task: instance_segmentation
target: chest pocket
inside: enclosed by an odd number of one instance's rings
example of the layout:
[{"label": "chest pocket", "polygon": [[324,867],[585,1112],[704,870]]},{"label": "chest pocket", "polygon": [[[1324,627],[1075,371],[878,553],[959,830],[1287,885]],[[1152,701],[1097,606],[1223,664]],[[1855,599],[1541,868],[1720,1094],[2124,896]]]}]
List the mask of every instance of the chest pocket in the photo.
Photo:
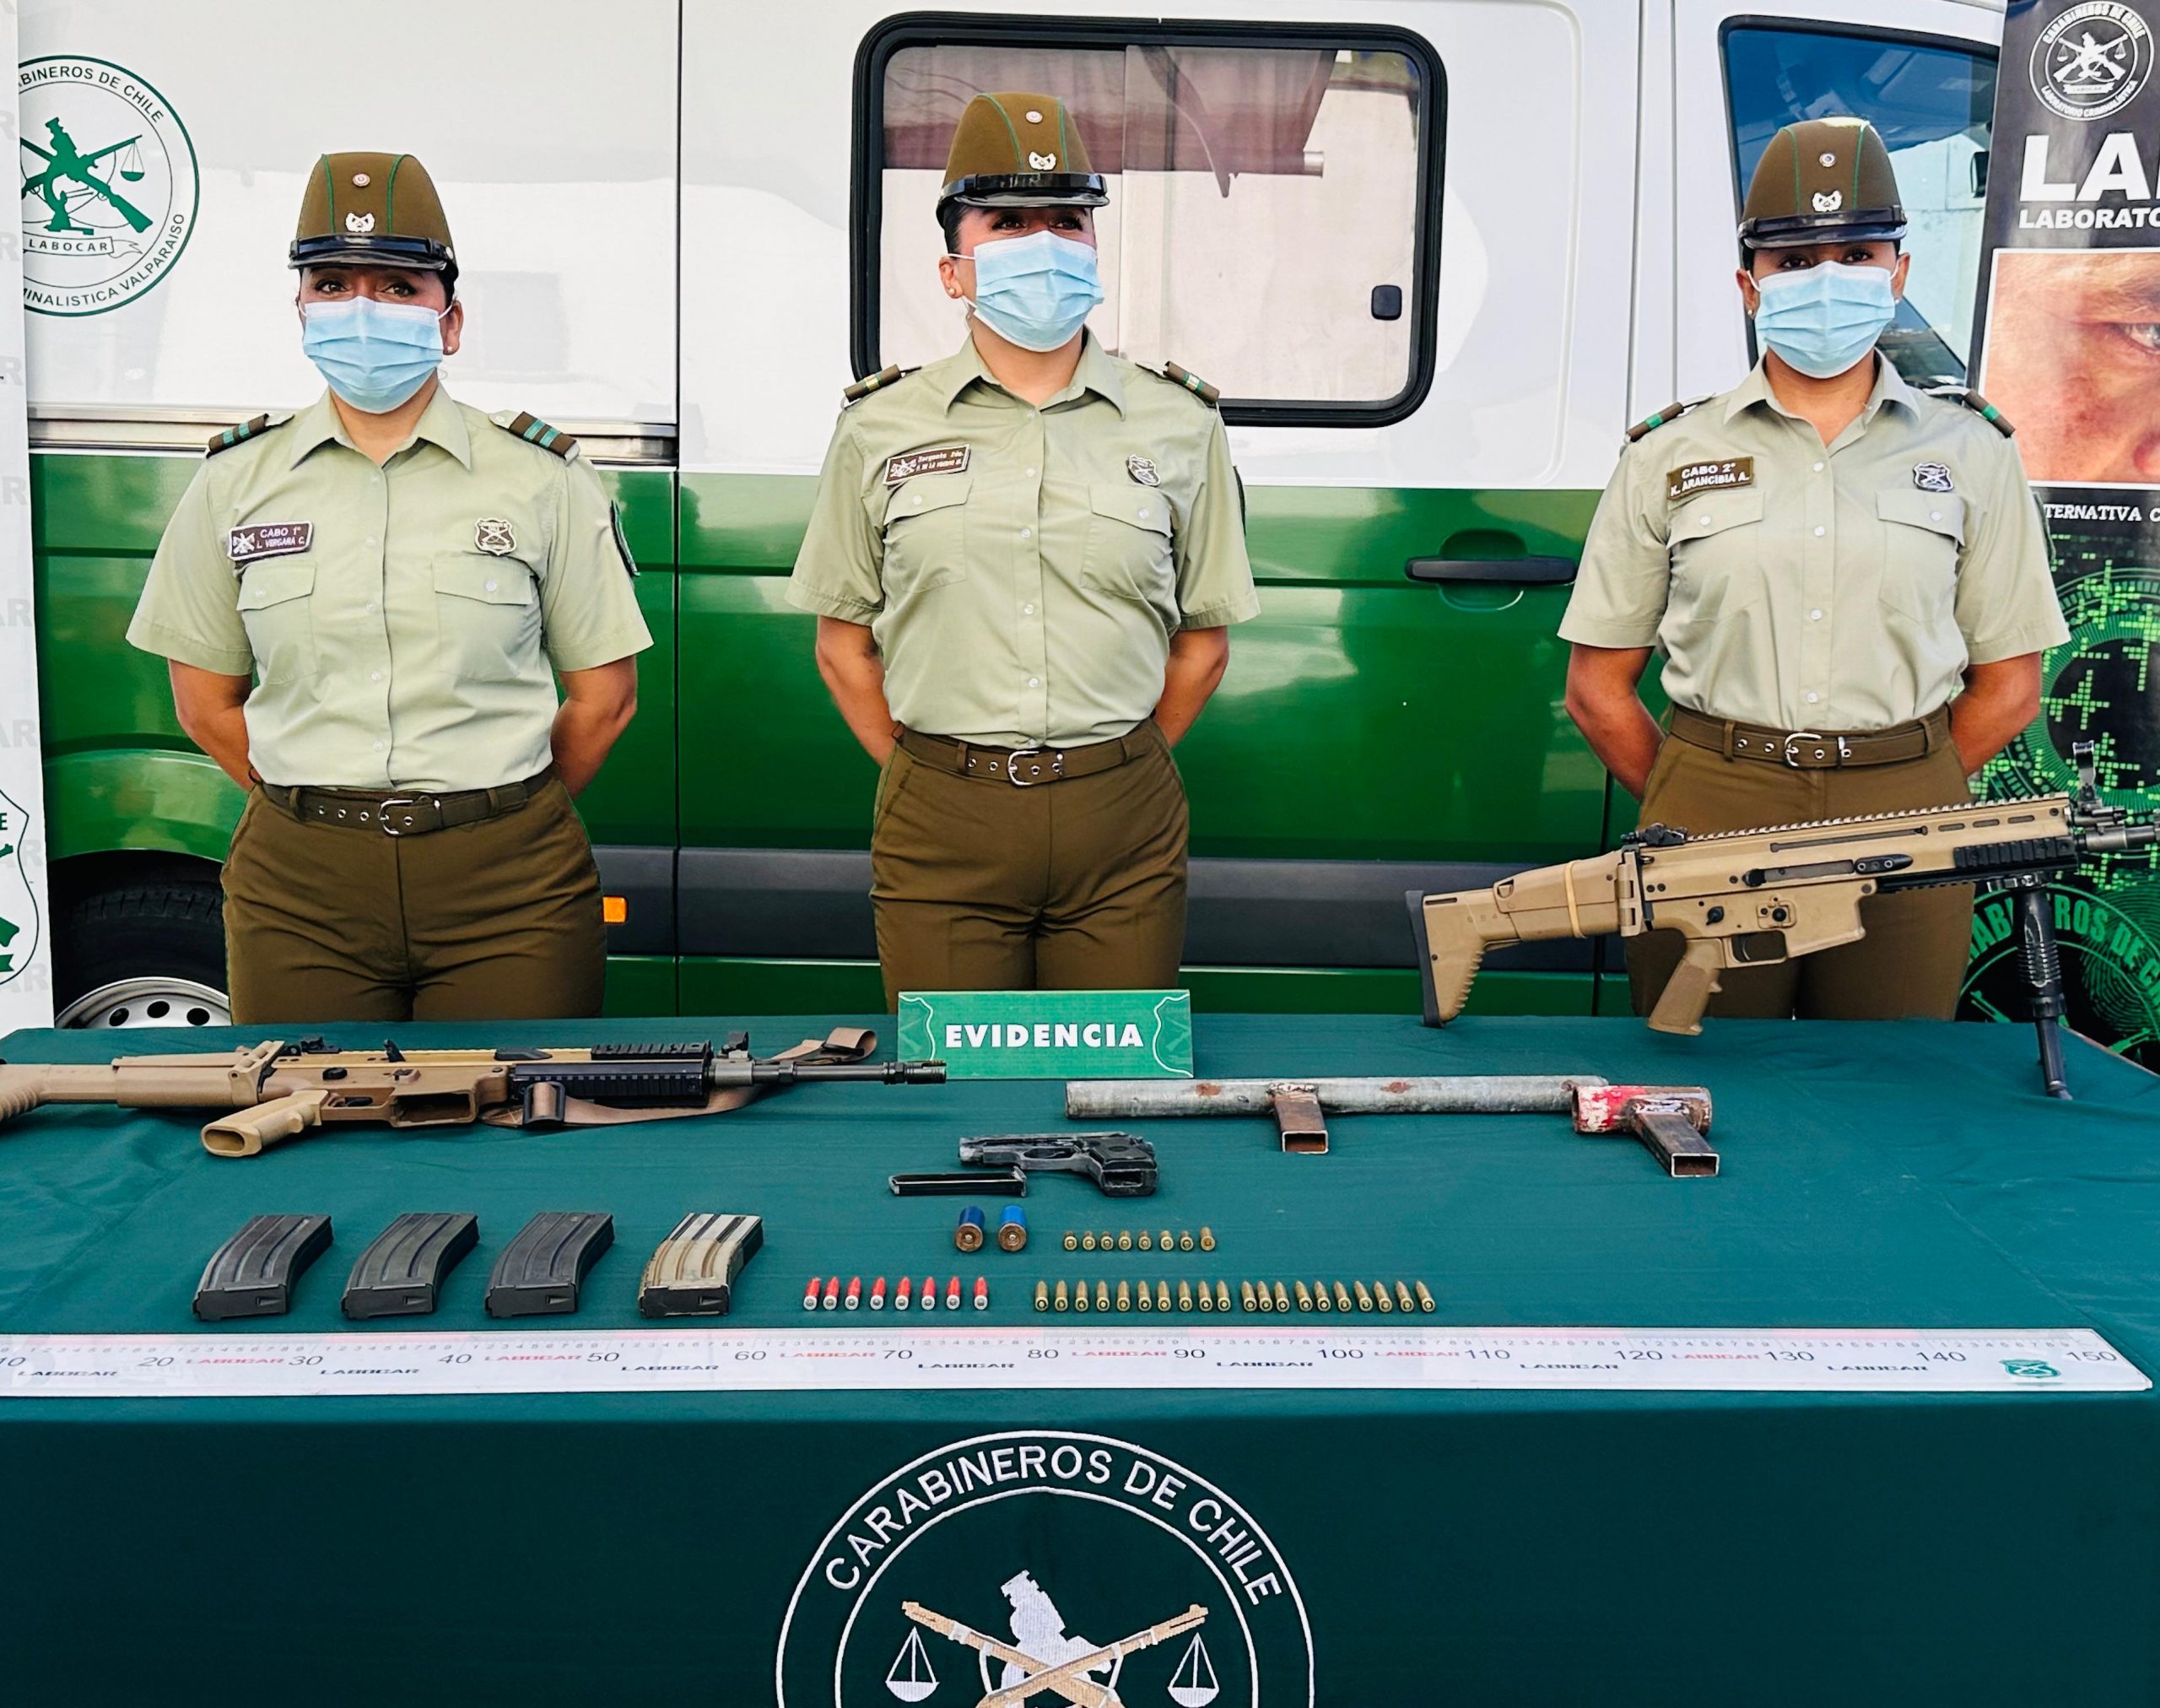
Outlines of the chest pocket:
[{"label": "chest pocket", "polygon": [[240,579],[235,602],[255,657],[258,678],[266,684],[310,678],[316,673],[316,651],[312,625],[311,598],[316,580],[316,565],[304,558],[266,559],[246,566]]},{"label": "chest pocket", "polygon": [[531,570],[517,558],[469,552],[440,554],[432,566],[440,668],[446,675],[472,681],[505,681],[521,678],[533,669],[538,656],[541,622],[537,586]]},{"label": "chest pocket", "polygon": [[974,478],[970,472],[917,476],[894,487],[885,500],[882,524],[884,554],[883,576],[888,607],[934,587],[967,579],[965,552],[966,506]]},{"label": "chest pocket", "polygon": [[1963,543],[1967,521],[1966,500],[1959,495],[1897,488],[1878,491],[1876,512],[1883,527],[1881,595],[1884,603],[1921,624],[1936,626],[1952,621],[1958,554]]},{"label": "chest pocket", "polygon": [[1762,557],[1763,499],[1760,490],[1750,488],[1700,494],[1676,506],[1671,514],[1668,543],[1671,576],[1668,597],[1668,621],[1677,625],[1708,622],[1735,614],[1759,603],[1766,591]]},{"label": "chest pocket", "polygon": [[1095,482],[1089,487],[1090,518],[1081,578],[1084,585],[1115,597],[1139,601],[1174,616],[1174,569],[1172,554],[1173,522],[1170,501],[1161,489],[1128,481]]}]

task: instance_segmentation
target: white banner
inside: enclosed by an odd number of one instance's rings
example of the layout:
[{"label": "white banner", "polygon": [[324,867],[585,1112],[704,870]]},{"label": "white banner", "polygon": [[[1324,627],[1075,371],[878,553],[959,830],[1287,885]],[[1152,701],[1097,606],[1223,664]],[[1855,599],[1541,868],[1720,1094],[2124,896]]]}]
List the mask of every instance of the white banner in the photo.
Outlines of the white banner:
[{"label": "white banner", "polygon": [[[34,586],[32,565],[22,250],[19,224],[0,234],[0,1030],[51,1024],[53,1008]],[[25,182],[37,176],[37,156],[22,147],[18,107],[10,103],[3,119]],[[18,22],[15,5],[0,3],[0,43],[4,43],[6,65],[18,63]]]}]

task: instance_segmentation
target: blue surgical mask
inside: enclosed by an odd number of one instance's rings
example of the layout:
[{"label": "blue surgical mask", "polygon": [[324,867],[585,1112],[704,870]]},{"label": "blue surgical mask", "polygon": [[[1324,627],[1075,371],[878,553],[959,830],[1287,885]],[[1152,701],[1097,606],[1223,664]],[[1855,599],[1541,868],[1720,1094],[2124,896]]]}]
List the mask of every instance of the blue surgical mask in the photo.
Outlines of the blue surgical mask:
[{"label": "blue surgical mask", "polygon": [[1099,277],[1096,251],[1092,246],[1045,230],[1018,237],[992,240],[978,245],[972,257],[976,269],[973,311],[994,332],[1020,348],[1043,353],[1061,348],[1079,332],[1089,312],[1104,300]]},{"label": "blue surgical mask", "polygon": [[303,349],[335,393],[346,403],[367,413],[385,413],[395,409],[418,392],[444,359],[440,322],[443,314],[418,305],[386,303],[363,295],[345,300],[309,303],[304,305]]},{"label": "blue surgical mask", "polygon": [[1760,299],[1754,317],[1758,338],[1801,373],[1827,379],[1846,371],[1866,357],[1895,314],[1891,270],[1869,265],[1820,262],[1803,269],[1774,273],[1757,281]]}]

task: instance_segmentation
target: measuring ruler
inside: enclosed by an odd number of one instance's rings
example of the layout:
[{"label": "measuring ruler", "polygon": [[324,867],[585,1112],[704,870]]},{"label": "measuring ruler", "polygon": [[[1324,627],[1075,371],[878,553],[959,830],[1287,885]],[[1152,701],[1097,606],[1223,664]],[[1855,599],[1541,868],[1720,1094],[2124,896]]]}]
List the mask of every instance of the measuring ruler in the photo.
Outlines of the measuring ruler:
[{"label": "measuring ruler", "polygon": [[1058,1390],[1507,1390],[1855,1393],[2135,1392],[2152,1386],[2146,1376],[2092,1330],[1933,1330],[1532,1328],[1392,1327],[931,1327],[817,1331],[708,1328],[520,1333],[470,1331],[97,1336],[0,1336],[0,1397],[138,1398],[701,1392]]}]

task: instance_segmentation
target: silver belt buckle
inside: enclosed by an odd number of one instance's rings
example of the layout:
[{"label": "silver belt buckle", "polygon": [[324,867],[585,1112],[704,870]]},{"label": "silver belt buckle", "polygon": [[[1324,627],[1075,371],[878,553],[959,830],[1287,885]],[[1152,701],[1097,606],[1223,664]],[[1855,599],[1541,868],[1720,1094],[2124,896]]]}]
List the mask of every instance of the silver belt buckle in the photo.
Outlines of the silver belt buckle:
[{"label": "silver belt buckle", "polygon": [[[1048,750],[1041,748],[1014,750],[1008,754],[1007,763],[1008,781],[1017,787],[1033,786],[1040,779],[1022,777],[1019,761],[1024,759],[1030,760],[1037,759]],[[1050,768],[1053,778],[1061,774],[1062,754],[1060,750]]]},{"label": "silver belt buckle", "polygon": [[[1800,759],[1796,750],[1799,744],[1812,743],[1821,745],[1827,738],[1816,732],[1792,732],[1785,736],[1782,756],[1785,763],[1790,768],[1800,768]],[[1837,758],[1841,763],[1850,759],[1851,751],[1844,737],[1835,738]]]},{"label": "silver belt buckle", "polygon": [[376,808],[379,826],[386,835],[396,837],[407,834],[393,826],[391,815],[392,808],[408,808],[417,805],[418,797],[393,797],[382,801]]}]

